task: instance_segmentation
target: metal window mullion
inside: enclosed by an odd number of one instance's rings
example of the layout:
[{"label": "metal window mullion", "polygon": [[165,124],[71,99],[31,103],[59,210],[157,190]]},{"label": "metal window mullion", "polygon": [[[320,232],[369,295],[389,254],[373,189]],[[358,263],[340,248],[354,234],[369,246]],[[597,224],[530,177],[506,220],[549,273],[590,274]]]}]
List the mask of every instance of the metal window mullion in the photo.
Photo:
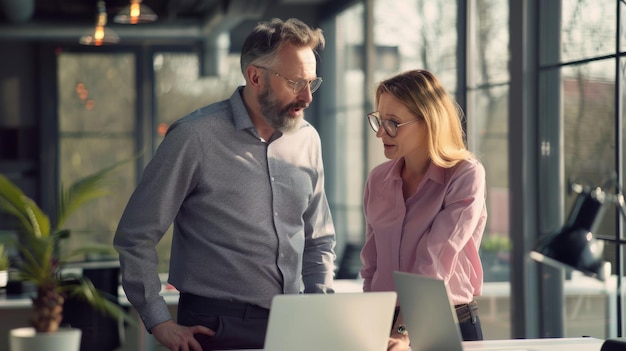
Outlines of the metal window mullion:
[{"label": "metal window mullion", "polygon": [[[621,11],[621,4],[620,0],[616,0],[616,44],[615,53],[615,106],[615,147],[616,179],[620,182],[623,166],[623,134],[622,130],[623,126],[622,120],[623,102],[622,98],[623,88],[621,72],[621,59],[620,55],[622,30],[621,23],[622,14]],[[615,259],[617,320],[617,336],[621,338],[623,334],[622,285],[623,249],[620,243],[621,235],[623,228],[624,220],[617,209],[615,236],[617,240],[615,247]],[[621,191],[621,189],[616,190]]]}]

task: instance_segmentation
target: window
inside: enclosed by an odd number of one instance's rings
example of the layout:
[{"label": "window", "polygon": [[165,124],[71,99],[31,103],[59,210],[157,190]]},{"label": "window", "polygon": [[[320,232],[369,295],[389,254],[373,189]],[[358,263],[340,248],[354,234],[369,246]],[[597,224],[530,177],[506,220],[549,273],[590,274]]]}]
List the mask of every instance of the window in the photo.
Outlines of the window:
[{"label": "window", "polygon": [[[65,185],[124,160],[131,160],[135,152],[136,93],[134,80],[135,62],[133,54],[81,53],[61,52],[58,56],[57,72],[58,76],[58,107],[59,157],[60,182]],[[72,229],[72,239],[65,242],[71,250],[87,243],[111,243],[122,211],[128,199],[127,195],[135,188],[135,172],[130,161],[128,166],[122,167],[111,175],[112,192],[109,196],[93,201],[77,211],[66,223],[66,227]]]},{"label": "window", "polygon": [[[616,5],[622,6],[622,17],[625,9],[623,1],[613,0],[590,1],[584,0],[563,0],[561,11],[561,33],[560,58],[554,62],[547,59],[544,65],[556,64],[554,69],[546,67],[544,75],[549,75],[551,71],[557,70],[560,77],[561,113],[560,120],[561,126],[563,174],[565,186],[569,180],[592,188],[600,186],[609,193],[614,193],[615,185],[608,181],[618,172],[623,173],[617,160],[624,158],[616,146],[624,131],[616,129],[616,120],[624,117],[616,117],[620,102],[616,101],[616,83],[623,78],[623,66],[618,70],[615,65],[620,53],[615,46],[618,33]],[[578,318],[570,320],[565,327],[565,336],[581,335],[581,325],[595,324],[597,328],[593,335],[601,338],[617,336],[617,320],[615,296],[608,284],[597,281],[589,281],[586,287],[590,296],[582,305],[572,305],[574,301],[566,300],[566,314],[571,315],[582,310]],[[614,237],[616,232],[621,231],[617,224],[618,214],[610,203],[601,220],[596,234]],[[612,264],[612,273],[615,274],[616,265],[624,263],[615,262],[615,245],[606,244],[603,258]],[[564,190],[563,199],[565,212],[569,210],[577,195]],[[582,279],[577,272],[573,272],[567,284],[573,285]],[[613,276],[608,280],[614,282],[617,277]],[[590,290],[594,287],[598,290],[595,294]],[[623,91],[620,99],[624,100]]]},{"label": "window", "polygon": [[[239,55],[230,56],[230,68],[226,77],[200,77],[199,60],[196,53],[159,51],[153,55],[154,81],[154,96],[156,104],[156,110],[153,116],[156,116],[155,127],[151,134],[153,138],[154,152],[165,135],[168,127],[175,121],[199,108],[214,102],[230,98],[235,89],[239,85],[244,84],[243,79],[239,66]],[[169,269],[169,262],[172,237],[172,226],[157,246],[159,261],[158,271],[165,274]]]}]

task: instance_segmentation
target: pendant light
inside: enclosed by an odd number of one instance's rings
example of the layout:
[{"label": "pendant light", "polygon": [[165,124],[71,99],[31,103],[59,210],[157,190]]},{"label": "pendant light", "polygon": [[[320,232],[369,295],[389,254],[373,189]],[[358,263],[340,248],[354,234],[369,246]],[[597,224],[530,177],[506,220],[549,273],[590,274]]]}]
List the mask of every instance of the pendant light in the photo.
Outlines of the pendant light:
[{"label": "pendant light", "polygon": [[157,15],[147,6],[142,4],[140,0],[130,0],[130,4],[124,7],[114,18],[114,22],[118,23],[127,24],[131,24],[146,23],[153,22],[157,20]]},{"label": "pendant light", "polygon": [[86,33],[79,38],[79,43],[85,45],[100,46],[108,44],[114,44],[118,43],[120,39],[117,33],[110,28],[106,28],[107,16],[105,2],[101,0],[97,2],[97,7],[98,11],[95,29]]}]

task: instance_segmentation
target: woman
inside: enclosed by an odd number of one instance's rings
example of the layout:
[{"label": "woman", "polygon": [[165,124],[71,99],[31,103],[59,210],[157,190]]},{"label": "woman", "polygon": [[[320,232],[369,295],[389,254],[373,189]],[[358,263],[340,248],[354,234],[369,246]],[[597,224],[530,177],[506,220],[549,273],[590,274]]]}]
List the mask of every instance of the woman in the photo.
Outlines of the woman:
[{"label": "woman", "polygon": [[[481,340],[483,336],[474,297],[481,294],[483,274],[478,251],[487,219],[485,200],[485,172],[482,165],[464,144],[461,122],[462,112],[445,90],[435,75],[425,70],[411,70],[379,83],[376,92],[377,111],[368,114],[369,124],[382,141],[385,155],[389,160],[373,169],[368,178],[364,193],[364,210],[366,222],[366,240],[361,253],[363,264],[361,275],[364,280],[363,291],[394,291],[392,271],[403,271],[432,277],[445,281],[450,301],[455,305],[463,340]],[[389,350],[408,349],[409,337],[404,329],[402,315],[398,309],[389,341]]]}]

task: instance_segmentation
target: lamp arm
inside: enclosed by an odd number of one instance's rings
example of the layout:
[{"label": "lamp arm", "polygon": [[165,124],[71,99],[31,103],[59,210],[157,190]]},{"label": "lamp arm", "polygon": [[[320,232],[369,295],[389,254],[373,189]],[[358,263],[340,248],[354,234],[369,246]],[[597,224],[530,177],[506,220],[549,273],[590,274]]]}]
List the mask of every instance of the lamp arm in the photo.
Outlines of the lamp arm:
[{"label": "lamp arm", "polygon": [[626,219],[626,204],[624,204],[624,195],[620,193],[614,196],[614,200],[613,201],[617,206],[619,210],[619,214],[620,212],[622,214],[622,218]]},{"label": "lamp arm", "polygon": [[595,234],[595,239],[604,241],[620,245],[626,245],[626,240],[617,238],[600,235]]},{"label": "lamp arm", "polygon": [[[615,204],[618,208],[621,215],[626,221],[626,203],[624,197],[621,193],[617,194],[610,194],[604,193],[605,200]],[[602,235],[595,234],[596,239],[612,243],[619,245],[626,245],[626,239],[622,239],[618,236],[613,237]]]}]

